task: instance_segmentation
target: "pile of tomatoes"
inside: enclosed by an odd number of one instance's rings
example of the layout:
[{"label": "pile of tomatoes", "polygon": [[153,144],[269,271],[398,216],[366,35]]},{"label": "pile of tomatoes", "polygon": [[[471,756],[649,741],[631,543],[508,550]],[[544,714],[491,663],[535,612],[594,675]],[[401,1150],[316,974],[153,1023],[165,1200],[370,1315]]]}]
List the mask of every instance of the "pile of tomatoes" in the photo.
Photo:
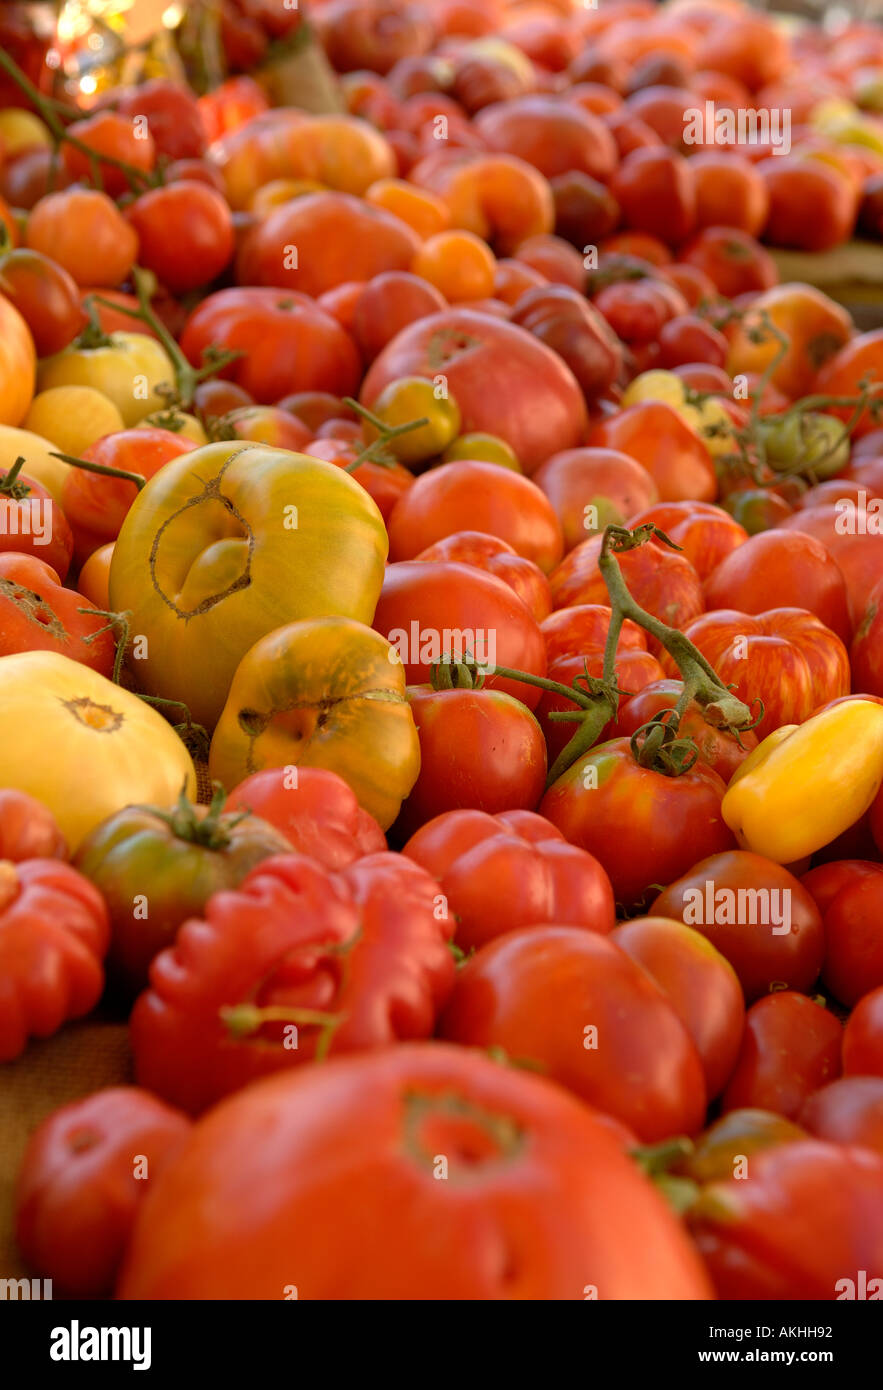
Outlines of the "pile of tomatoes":
[{"label": "pile of tomatoes", "polygon": [[[726,0],[611,0],[598,10],[562,0],[326,0],[290,26],[287,6],[241,1],[225,7],[225,42],[243,71],[301,20],[312,25],[340,79],[341,113],[272,108],[247,71],[202,98],[164,78],[102,94],[87,112],[65,112],[28,87],[0,119],[0,1064],[99,1007],[129,1024],[135,1084],[98,1091],[51,1114],[31,1137],[18,1180],[15,1221],[23,1259],[67,1294],[129,1298],[883,1298],[883,329],[860,334],[844,308],[808,283],[781,283],[768,245],[820,251],[881,230],[883,32],[862,22],[823,38]],[[684,140],[690,108],[789,112],[792,151]]]}]

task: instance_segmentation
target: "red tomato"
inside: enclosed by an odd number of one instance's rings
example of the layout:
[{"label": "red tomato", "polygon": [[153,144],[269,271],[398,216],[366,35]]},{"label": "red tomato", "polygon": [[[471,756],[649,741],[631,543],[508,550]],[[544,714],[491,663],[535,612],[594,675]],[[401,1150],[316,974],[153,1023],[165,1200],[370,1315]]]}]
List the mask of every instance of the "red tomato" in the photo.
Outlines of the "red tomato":
[{"label": "red tomato", "polygon": [[[143,173],[149,173],[153,169],[156,156],[156,146],[147,121],[138,122],[115,112],[103,111],[72,123],[68,128],[69,133],[95,153],[123,161]],[[66,141],[61,148],[63,162],[69,177],[79,181],[91,181],[93,173],[93,163],[87,154]],[[99,162],[98,169],[102,187],[114,198],[129,190],[129,182],[124,171],[106,162]]]},{"label": "red tomato", "polygon": [[0,473],[0,555],[12,552],[28,555],[48,566],[63,580],[67,576],[74,548],[74,537],[65,513],[46,488],[20,471],[16,472],[14,466]]},{"label": "red tomato", "polygon": [[883,578],[871,592],[864,614],[859,621],[850,651],[850,658],[855,685],[858,691],[883,697]]},{"label": "red tomato", "polygon": [[154,78],[131,87],[122,87],[107,93],[107,99],[113,101],[119,113],[132,118],[140,115],[146,117],[157,153],[174,161],[200,157],[206,150],[206,134],[197,98],[185,84],[162,78]]},{"label": "red tomato", "polygon": [[726,226],[703,228],[679,253],[679,259],[704,273],[720,293],[729,299],[745,294],[761,292],[778,285],[779,276],[775,261],[753,236],[744,231]]},{"label": "red tomato", "polygon": [[547,572],[555,567],[564,552],[560,523],[547,497],[531,480],[497,464],[480,460],[458,460],[432,469],[422,475],[396,505],[389,519],[390,560],[409,560],[434,543],[468,527],[494,535],[508,542],[519,553]]},{"label": "red tomato", "polygon": [[[518,597],[504,581],[469,565],[449,562],[434,564],[411,561],[388,565],[373,625],[397,650],[405,668],[407,684],[427,684],[432,666],[448,654],[460,660],[471,657],[484,666],[503,666],[543,677],[546,667],[545,648],[539,626]],[[539,700],[540,689],[497,674],[488,674],[487,688],[505,690],[533,709]]]},{"label": "red tomato", "polygon": [[541,925],[510,931],[482,948],[462,966],[440,1022],[441,1036],[469,1047],[502,1047],[509,1057],[540,1064],[543,1073],[594,1106],[627,1124],[647,1144],[677,1134],[697,1132],[705,1115],[705,1083],[699,1055],[691,1037],[659,985],[621,949],[598,934],[564,926]]},{"label": "red tomato", "polygon": [[31,1135],[23,1157],[16,1194],[16,1240],[25,1259],[39,1274],[49,1278],[71,1298],[94,1298],[111,1293],[140,1205],[189,1135],[191,1125],[186,1116],[139,1088],[119,1086],[101,1090],[56,1109]]},{"label": "red tomato", "polygon": [[561,452],[546,460],[532,477],[549,499],[562,525],[566,552],[570,551],[592,532],[602,531],[607,524],[622,525],[628,517],[651,505],[658,499],[658,489],[648,471],[634,459],[616,449],[580,448]]},{"label": "red tomato", "polygon": [[629,407],[595,426],[590,437],[591,444],[621,451],[637,460],[650,474],[657,487],[661,502],[688,500],[714,502],[718,489],[714,467],[706,445],[674,409],[664,402],[644,401]]},{"label": "red tomato", "polygon": [[517,809],[532,810],[541,798],[545,784],[547,763],[543,733],[534,715],[519,701],[499,690],[463,689],[434,691],[428,686],[412,686],[407,693],[420,741],[420,775],[403,805],[394,832],[400,839],[408,836],[432,818],[454,809],[467,808],[492,814]]},{"label": "red tomato", "polygon": [[347,783],[334,772],[318,767],[266,768],[249,776],[229,793],[223,811],[249,810],[281,832],[297,852],[311,857],[328,869],[337,870],[366,855],[382,851],[387,847],[383,831],[371,815],[361,807]]},{"label": "red tomato", "polygon": [[835,1143],[865,1147],[883,1154],[883,1076],[847,1076],[822,1087],[811,1094],[803,1105],[799,1117],[801,1125],[813,1136]]},{"label": "red tomato", "polygon": [[526,811],[513,811],[491,816],[478,811],[464,810],[443,814],[419,829],[402,850],[437,878],[457,922],[456,942],[464,951],[479,946],[511,929],[552,919],[595,932],[608,933],[614,925],[614,905],[609,880],[595,857],[567,843],[559,831],[542,817]]},{"label": "red tomato", "polygon": [[722,1111],[746,1108],[764,1109],[795,1120],[810,1094],[839,1075],[843,1028],[836,1017],[806,995],[790,991],[778,991],[756,1001],[748,1010],[739,1058],[721,1100]]},{"label": "red tomato", "polygon": [[387,344],[401,331],[417,320],[445,310],[448,306],[445,298],[435,286],[406,270],[392,270],[377,275],[361,288],[355,307],[353,319],[354,335],[366,362],[372,362]]},{"label": "red tomato", "polygon": [[757,854],[732,850],[697,862],[652,903],[652,914],[674,917],[703,934],[729,961],[737,973],[749,1003],[775,986],[804,991],[811,988],[819,975],[824,951],[824,936],[821,916],[810,894],[788,870]]},{"label": "red tomato", "polygon": [[727,960],[700,934],[667,918],[644,917],[631,920],[616,927],[609,938],[635,961],[661,988],[695,1044],[702,1063],[709,1101],[718,1095],[732,1073],[739,1051],[745,1016],[744,1000],[738,978]]},{"label": "red tomato", "polygon": [[0,657],[28,651],[51,651],[85,665],[109,678],[113,669],[116,646],[114,636],[107,626],[107,618],[96,610],[81,594],[62,586],[58,575],[49,565],[31,555],[8,551],[0,553]]},{"label": "red tomato", "polygon": [[522,600],[536,619],[541,622],[550,615],[552,608],[551,592],[548,580],[538,566],[515,551],[507,542],[483,532],[464,530],[448,536],[428,547],[415,557],[420,562],[461,562],[486,571],[507,583]]},{"label": "red tomato", "polygon": [[579,288],[557,284],[528,289],[513,305],[510,316],[512,322],[525,328],[559,355],[573,373],[587,401],[593,402],[606,393],[622,375],[624,367],[623,346],[602,313],[585,299],[582,289],[586,276],[581,257],[572,248],[568,248],[576,258],[579,276]]},{"label": "red tomato", "polygon": [[[757,746],[757,737],[751,729],[741,732],[738,739],[725,730],[717,729],[706,721],[702,709],[695,701],[691,701],[679,723],[678,737],[692,739],[697,747],[700,761],[710,767],[727,784],[738,767],[753,748]],[[630,737],[647,722],[654,719],[664,711],[674,709],[683,691],[683,682],[672,679],[663,679],[650,682],[620,706],[613,728],[614,735]]]},{"label": "red tomato", "polygon": [[66,841],[48,808],[27,793],[12,788],[0,790],[0,861],[8,860],[15,863],[30,859],[66,859],[68,855]]},{"label": "red tomato", "polygon": [[735,842],[719,811],[725,788],[720,778],[701,762],[675,778],[641,765],[633,757],[628,739],[615,739],[591,749],[552,785],[538,808],[571,842],[597,856],[610,878],[617,903],[628,911],[642,908],[659,885],[673,882],[701,857],[730,849]]},{"label": "red tomato", "polygon": [[53,260],[39,252],[21,247],[9,251],[0,258],[0,293],[13,304],[25,320],[32,335],[38,356],[42,357],[56,353],[68,346],[84,325],[86,317],[80,303],[80,289],[67,271]]},{"label": "red tomato", "polygon": [[[626,1298],[707,1298],[708,1280],[680,1223],[628,1156],[612,1124],[545,1080],[508,1068],[464,1048],[425,1043],[342,1059],[263,1081],[217,1108],[199,1124],[135,1231],[117,1293],[120,1298],[237,1298],[279,1300],[295,1291],[299,1299],[543,1299]],[[450,1181],[436,1181],[438,1153],[447,1156]]]},{"label": "red tomato", "polygon": [[[610,608],[599,604],[585,604],[562,608],[549,615],[541,624],[547,651],[547,659],[550,664],[571,656],[577,656],[605,646],[612,614]],[[620,631],[617,646],[618,651],[634,651],[645,652],[647,648],[647,636],[644,630],[630,620],[625,618]]]},{"label": "red tomato", "polygon": [[883,1160],[865,1150],[806,1140],[777,1145],[750,1156],[750,1180],[733,1179],[708,1185],[689,1214],[689,1225],[721,1299],[829,1300],[847,1296],[850,1281],[854,1298],[860,1270],[871,1274],[883,1268]]},{"label": "red tomato", "polygon": [[131,1018],[131,1037],[138,1083],[190,1113],[199,1113],[223,1095],[282,1068],[305,1064],[326,1048],[345,1052],[431,1036],[438,1011],[452,988],[455,965],[448,943],[455,925],[439,903],[436,883],[428,874],[402,855],[379,853],[362,858],[334,874],[302,854],[278,855],[256,866],[237,889],[214,894],[200,919],[192,918],[180,928],[174,945],[159,953],[151,964],[149,988],[139,997]]},{"label": "red tomato", "polygon": [[234,248],[233,220],[227,202],[221,194],[203,182],[182,180],[141,194],[127,210],[127,215],[139,237],[139,263],[156,274],[159,280],[175,294],[180,294],[206,284],[215,279],[232,259]]},{"label": "red tomato", "polygon": [[222,374],[246,389],[256,402],[271,404],[291,392],[317,389],[344,396],[356,390],[361,369],[358,351],[350,336],[308,296],[294,291],[250,287],[220,290],[204,299],[189,317],[180,338],[181,349],[194,365],[200,365],[205,350],[212,346],[240,351],[241,355]]},{"label": "red tomato", "polygon": [[883,1077],[883,985],[870,991],[861,998],[850,1015],[845,1027],[843,1043],[843,1070],[845,1075],[873,1075]]},{"label": "red tomato", "polygon": [[[848,655],[840,639],[812,613],[796,608],[759,609],[759,617],[726,608],[705,613],[683,629],[725,684],[733,685],[736,695],[749,706],[759,698],[763,703],[763,714],[755,728],[759,739],[785,724],[803,722],[822,703],[848,693],[850,681]],[[675,669],[667,655],[661,659],[667,670]],[[750,541],[733,553],[734,558],[750,545]]]},{"label": "red tomato", "polygon": [[[701,580],[705,581],[718,563],[749,538],[745,529],[720,507],[708,503],[681,501],[683,502],[658,503],[631,517],[628,522],[630,530],[651,521],[677,544],[697,571]],[[653,536],[652,543],[664,548],[666,543]]]},{"label": "red tomato", "polygon": [[659,334],[661,353],[660,361],[662,366],[669,370],[685,364],[704,363],[723,368],[726,362],[728,347],[726,338],[706,320],[695,315],[689,314],[673,318],[664,325]]},{"label": "red tomato", "polygon": [[609,182],[611,191],[621,208],[625,226],[657,236],[668,245],[677,246],[690,235],[696,223],[696,192],[693,174],[688,161],[673,151],[653,147],[637,149],[627,155]]},{"label": "red tomato", "polygon": [[880,931],[881,913],[883,909],[883,871],[856,874],[835,893],[824,912],[826,951],[822,975],[824,984],[843,1005],[853,1006],[869,991],[883,985],[883,938]]}]

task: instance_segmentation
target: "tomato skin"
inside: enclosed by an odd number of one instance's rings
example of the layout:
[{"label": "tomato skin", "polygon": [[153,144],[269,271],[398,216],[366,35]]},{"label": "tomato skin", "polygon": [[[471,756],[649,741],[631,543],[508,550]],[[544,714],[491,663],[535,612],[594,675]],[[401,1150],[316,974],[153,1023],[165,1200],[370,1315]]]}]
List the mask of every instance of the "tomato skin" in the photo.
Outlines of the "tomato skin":
[{"label": "tomato skin", "polygon": [[0,1062],[11,1061],[23,1052],[29,1037],[47,1038],[56,1032],[66,1020],[87,1014],[99,1000],[105,983],[102,962],[108,943],[109,931],[106,907],[98,891],[69,865],[53,860],[34,859],[3,865],[0,871],[0,971],[10,1003],[0,1018]]},{"label": "tomato skin", "polygon": [[835,1143],[865,1147],[883,1155],[883,1076],[845,1076],[814,1091],[806,1100],[799,1115],[800,1123],[815,1137]]},{"label": "tomato skin", "polygon": [[[653,523],[681,548],[685,556],[693,565],[702,581],[706,581],[718,564],[748,539],[748,533],[735,519],[720,507],[705,502],[682,502],[656,503],[628,519],[630,530],[647,523]],[[654,536],[651,543],[661,546],[665,543]]]},{"label": "tomato skin", "polygon": [[224,197],[205,183],[182,180],[175,183],[142,193],[127,210],[127,215],[139,238],[139,263],[153,272],[176,295],[206,284],[215,279],[232,259],[234,251],[233,221]]},{"label": "tomato skin", "polygon": [[[700,706],[692,700],[680,720],[679,737],[692,738],[698,748],[700,760],[713,769],[726,785],[748,753],[757,746],[758,740],[752,730],[740,732],[741,747],[735,736],[706,722]],[[672,679],[653,680],[620,706],[613,728],[616,736],[631,736],[645,723],[655,718],[665,710],[674,708],[683,690],[683,682]]]},{"label": "tomato skin", "polygon": [[[538,625],[519,598],[501,579],[467,565],[453,562],[434,564],[412,561],[388,565],[374,617],[374,627],[400,652],[408,685],[428,683],[431,665],[445,655],[472,655],[484,664],[507,666],[534,675],[546,674],[545,646]],[[485,681],[486,688],[507,691],[533,710],[538,702],[541,691],[522,682],[492,674]]]},{"label": "tomato skin", "polygon": [[408,697],[420,741],[421,771],[399,814],[394,833],[403,839],[440,814],[463,807],[491,814],[518,809],[533,810],[543,793],[547,767],[546,748],[537,718],[519,701],[499,690],[465,689],[434,691],[428,685],[409,688]]},{"label": "tomato skin", "polygon": [[135,262],[138,250],[137,235],[111,199],[101,191],[76,187],[41,197],[31,212],[26,229],[26,245],[56,260],[81,287],[113,288],[126,278]]},{"label": "tomato skin", "polygon": [[[602,1298],[633,1297],[707,1298],[708,1280],[675,1217],[626,1155],[609,1122],[543,1079],[504,1067],[466,1049],[433,1043],[401,1046],[275,1077],[225,1102],[199,1123],[185,1151],[161,1179],[137,1225],[116,1293],[123,1299],[209,1297],[278,1299],[291,1279],[292,1245],[282,1232],[295,1231],[298,1298],[583,1299],[588,1277]],[[517,1273],[507,1278],[499,1257],[500,1241],[515,1241],[522,1254]],[[433,1153],[451,1154],[452,1182],[431,1179]],[[474,1222],[477,1201],[489,1224]],[[326,1164],[329,1153],[337,1156],[332,1178]],[[253,1142],[258,1131],[268,1137],[260,1147]],[[445,1095],[455,1098],[455,1110],[444,1106]]]},{"label": "tomato skin", "polygon": [[[11,487],[25,494],[20,498],[0,494],[0,554],[16,553],[28,555],[50,567],[62,581],[66,578],[74,549],[74,538],[65,512],[47,489],[25,473],[19,473]],[[0,480],[5,479],[9,470],[0,470]]]},{"label": "tomato skin", "polygon": [[[148,173],[154,168],[156,149],[149,127],[136,128],[134,120],[110,111],[100,111],[82,120],[76,121],[69,127],[70,133],[99,155],[106,155],[123,161],[144,173]],[[92,175],[92,162],[84,152],[65,141],[62,147],[62,158],[68,174],[73,180],[89,180]],[[99,168],[101,184],[112,197],[117,197],[128,190],[129,184],[124,171],[101,161]]]},{"label": "tomato skin", "polygon": [[[74,530],[74,554],[81,565],[92,553],[103,545],[116,540],[125,517],[139,491],[134,482],[71,467],[64,480],[62,495],[64,511]],[[151,427],[123,430],[99,439],[84,450],[82,457],[90,462],[138,474],[146,479],[151,477],[171,459],[196,447],[190,439],[168,430]]]},{"label": "tomato skin", "polygon": [[[183,1145],[192,1127],[187,1117],[137,1087],[122,1086],[104,1089],[56,1109],[31,1135],[22,1162],[16,1194],[16,1240],[27,1263],[71,1297],[92,1298],[110,1294],[139,1208],[159,1175]],[[135,1175],[135,1156],[143,1156],[142,1171]]]},{"label": "tomato skin", "polygon": [[857,627],[850,652],[850,659],[855,684],[859,691],[883,697],[883,616],[883,579],[873,589],[868,599],[865,611]]},{"label": "tomato skin", "polygon": [[617,450],[634,458],[650,473],[663,503],[690,500],[714,502],[718,489],[713,463],[705,443],[671,406],[662,401],[642,401],[619,412],[595,426],[588,441],[591,445]]},{"label": "tomato skin", "polygon": [[845,885],[834,896],[824,912],[826,951],[822,975],[824,984],[842,1004],[851,1007],[870,991],[883,985],[883,944],[880,940],[880,914],[883,909],[883,872],[860,876]]},{"label": "tomato skin", "polygon": [[[674,917],[701,933],[727,958],[739,977],[748,1003],[768,993],[774,985],[804,992],[811,988],[818,976],[824,952],[824,936],[820,913],[809,893],[787,869],[758,855],[742,851],[732,851],[702,859],[651,903],[652,914]],[[773,923],[751,922],[750,904],[743,910],[749,921],[739,922],[739,888],[748,890],[763,887],[770,893],[789,891],[790,930],[773,935]],[[722,888],[735,894],[735,913],[723,911],[723,904],[713,903],[713,920],[708,922],[708,884],[716,895]],[[770,917],[776,901],[770,896]],[[764,915],[755,906],[754,915],[759,918]],[[778,903],[781,910],[786,900],[780,896]]]},{"label": "tomato skin", "polygon": [[[578,604],[557,609],[542,621],[541,628],[546,645],[547,657],[550,665],[570,656],[577,656],[605,646],[607,640],[612,610],[604,604]],[[646,652],[648,643],[645,631],[629,619],[624,619],[617,644],[618,651]]]},{"label": "tomato skin", "polygon": [[[353,1051],[431,1036],[438,1011],[452,988],[455,966],[448,942],[453,933],[453,919],[436,911],[437,885],[430,875],[405,857],[385,852],[366,857],[335,873],[298,854],[278,855],[256,866],[237,889],[213,895],[200,918],[192,918],[180,928],[175,943],[157,956],[150,970],[150,987],[137,1001],[130,1026],[138,1080],[166,1099],[193,1114],[246,1083],[286,1067],[304,1064],[315,1056],[322,1037],[318,1025],[298,1014],[304,1009],[342,1015],[330,1041],[331,1051]],[[238,1006],[288,1009],[298,1030],[296,1047],[291,1047],[284,1020],[259,1020],[239,1031],[224,1011]]]},{"label": "tomato skin", "polygon": [[721,1101],[722,1110],[757,1108],[780,1114],[789,1119],[797,1119],[804,1103],[814,1090],[839,1077],[843,1027],[836,1017],[807,996],[791,991],[777,991],[756,1001],[747,1012],[740,1054]]},{"label": "tomato skin", "polygon": [[594,530],[601,530],[609,523],[622,525],[629,516],[658,500],[658,490],[648,471],[634,459],[613,449],[580,448],[561,452],[546,460],[534,474],[534,480],[549,497],[563,528],[566,551],[571,551]]},{"label": "tomato skin", "polygon": [[797,531],[774,530],[753,536],[721,562],[706,581],[705,594],[708,608],[738,608],[749,613],[764,613],[768,610],[770,594],[775,593],[778,607],[799,606],[812,612],[844,642],[848,642],[851,632],[844,579],[834,560],[824,545],[813,537]]},{"label": "tomato skin", "polygon": [[708,1099],[713,1100],[721,1091],[732,1073],[738,1055],[745,1016],[744,1002],[740,982],[728,961],[700,934],[667,918],[640,917],[618,925],[609,938],[637,963],[662,990],[696,1046],[703,1068]]},{"label": "tomato skin", "polygon": [[702,857],[729,849],[735,842],[719,811],[725,785],[711,769],[700,763],[674,779],[639,765],[633,757],[628,739],[615,739],[590,749],[547,790],[539,809],[571,842],[597,856],[610,877],[616,901],[628,910],[641,908],[655,884],[670,883]]},{"label": "tomato skin", "polygon": [[464,950],[481,946],[510,929],[552,919],[604,935],[614,927],[614,903],[609,881],[596,858],[567,843],[551,823],[529,811],[515,810],[491,816],[479,811],[460,810],[444,813],[420,828],[404,846],[403,853],[429,871],[439,882],[457,922],[456,942]]},{"label": "tomato skin", "polygon": [[486,571],[507,583],[521,599],[537,621],[541,623],[552,613],[551,591],[548,580],[539,567],[515,551],[507,542],[483,532],[465,530],[453,533],[423,550],[414,559],[423,562],[461,562]]},{"label": "tomato skin", "polygon": [[256,402],[271,404],[292,392],[319,390],[342,396],[356,391],[361,369],[358,351],[350,335],[308,296],[297,292],[257,287],[218,290],[199,303],[184,326],[179,344],[193,365],[200,365],[204,350],[213,345],[242,352],[222,374],[246,390]]},{"label": "tomato skin", "polygon": [[0,292],[19,310],[31,333],[38,356],[42,357],[60,351],[69,344],[83,326],[85,317],[80,304],[80,292],[74,280],[63,267],[40,252],[18,247],[4,255],[0,261]]},{"label": "tomato skin", "polygon": [[107,94],[107,100],[113,100],[118,112],[130,119],[138,115],[146,116],[157,154],[165,155],[169,160],[199,159],[206,151],[207,139],[198,101],[187,86],[164,78],[155,78],[138,84],[133,88],[121,87]]},{"label": "tomato skin", "polygon": [[16,863],[31,859],[67,859],[67,844],[52,814],[46,806],[35,798],[19,790],[4,788],[0,790],[0,861],[7,860]]},{"label": "tomato skin", "polygon": [[[597,934],[563,926],[539,925],[508,932],[482,948],[461,969],[440,1023],[441,1036],[466,1046],[501,1046],[510,1056],[539,1062],[547,1075],[589,1103],[627,1124],[645,1144],[676,1134],[697,1132],[705,1115],[705,1086],[698,1050],[660,987],[623,950]],[[597,1044],[592,1048],[585,1027],[595,1025]],[[624,1069],[634,1081],[627,1089],[621,1085]]]},{"label": "tomato skin", "polygon": [[293,782],[286,768],[268,768],[250,775],[233,788],[225,802],[224,811],[249,810],[272,825],[283,834],[293,849],[314,859],[328,869],[337,870],[366,855],[382,851],[387,847],[384,834],[372,816],[359,805],[355,795],[343,778],[325,768],[305,766],[298,768]]},{"label": "tomato skin", "polygon": [[115,644],[112,632],[106,631],[107,619],[93,610],[92,605],[79,594],[62,586],[58,575],[49,565],[33,556],[5,550],[0,555],[0,657],[27,652],[53,652],[109,677],[113,668]]},{"label": "tomato skin", "polygon": [[859,1269],[873,1274],[883,1265],[883,1162],[877,1155],[859,1148],[806,1140],[776,1146],[751,1156],[751,1181],[731,1180],[709,1184],[690,1213],[689,1226],[721,1299],[791,1299],[830,1300],[846,1296],[842,1281],[855,1278]]},{"label": "tomato skin", "polygon": [[393,561],[413,559],[430,545],[468,527],[497,536],[510,544],[515,550],[547,573],[560,561],[563,551],[563,538],[557,516],[544,493],[531,480],[489,461],[460,460],[433,468],[421,476],[402,498],[389,517],[390,557]]},{"label": "tomato skin", "polygon": [[30,330],[22,314],[12,301],[0,294],[0,425],[19,426],[27,414],[35,390],[36,350]]},{"label": "tomato skin", "polygon": [[864,994],[851,1013],[846,1023],[843,1044],[843,1075],[871,1075],[883,1077],[883,985]]}]

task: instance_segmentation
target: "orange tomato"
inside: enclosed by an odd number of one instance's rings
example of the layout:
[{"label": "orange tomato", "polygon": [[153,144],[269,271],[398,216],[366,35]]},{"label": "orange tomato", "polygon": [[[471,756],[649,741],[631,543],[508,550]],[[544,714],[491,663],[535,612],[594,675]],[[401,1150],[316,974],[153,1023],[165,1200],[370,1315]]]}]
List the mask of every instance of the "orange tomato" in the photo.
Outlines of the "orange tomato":
[{"label": "orange tomato", "polygon": [[138,249],[138,236],[110,198],[102,192],[75,187],[43,197],[30,212],[25,233],[26,245],[56,260],[80,286],[115,287],[129,274],[136,260]]},{"label": "orange tomato", "polygon": [[23,317],[10,301],[0,295],[0,425],[19,426],[28,412],[34,392],[36,368],[36,351],[31,333]]},{"label": "orange tomato", "polygon": [[750,335],[763,326],[765,316],[788,340],[787,352],[771,374],[771,383],[790,397],[796,398],[811,391],[820,370],[849,340],[852,334],[852,321],[846,310],[813,286],[797,282],[776,286],[756,297],[746,315],[731,328],[727,370],[731,376],[749,373],[763,373],[780,351],[780,342],[771,332],[755,343]]},{"label": "orange tomato", "polygon": [[451,303],[487,298],[493,294],[496,262],[490,247],[472,232],[450,229],[429,238],[418,251],[412,263],[412,271],[433,285]]}]

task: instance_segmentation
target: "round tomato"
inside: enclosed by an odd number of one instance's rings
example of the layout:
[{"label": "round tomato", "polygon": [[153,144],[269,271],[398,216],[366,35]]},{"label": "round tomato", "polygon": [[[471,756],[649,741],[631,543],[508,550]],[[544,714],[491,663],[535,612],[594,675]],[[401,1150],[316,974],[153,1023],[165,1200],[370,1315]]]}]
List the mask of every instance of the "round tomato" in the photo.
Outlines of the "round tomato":
[{"label": "round tomato", "polygon": [[779,990],[756,1001],[748,1010],[740,1054],[721,1101],[723,1111],[746,1108],[756,1108],[780,1114],[790,1119],[797,1119],[804,1103],[810,1094],[839,1075],[843,1028],[837,1018],[817,1002],[800,993]]},{"label": "round tomato", "polygon": [[205,183],[183,180],[141,194],[127,210],[127,216],[139,238],[139,265],[154,272],[158,279],[176,295],[213,281],[233,257],[234,239],[232,216],[223,196]]},{"label": "round tomato", "polygon": [[386,850],[386,841],[382,831],[372,816],[360,806],[354,793],[342,778],[325,768],[302,766],[265,769],[246,778],[231,791],[224,805],[225,812],[249,810],[279,830],[295,850],[316,860],[327,868],[337,870],[365,855]]}]

